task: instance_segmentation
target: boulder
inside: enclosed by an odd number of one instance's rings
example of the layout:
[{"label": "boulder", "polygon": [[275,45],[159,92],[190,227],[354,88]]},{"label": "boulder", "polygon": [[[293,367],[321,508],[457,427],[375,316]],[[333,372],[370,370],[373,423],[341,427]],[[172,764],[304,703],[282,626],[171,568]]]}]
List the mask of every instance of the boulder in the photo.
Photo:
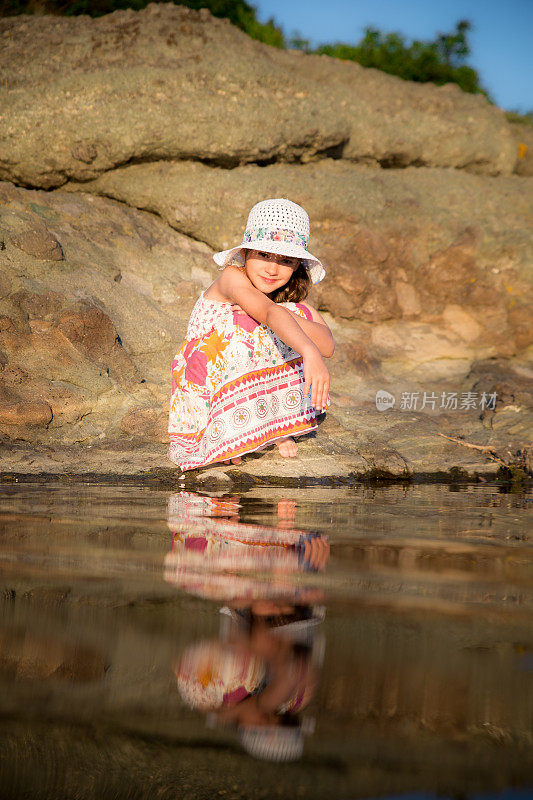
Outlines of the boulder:
[{"label": "boulder", "polygon": [[[191,305],[202,287],[216,271],[207,247],[183,236],[153,216],[98,197],[28,191],[0,183],[5,235],[4,249],[0,251],[1,272],[0,327],[0,433],[11,440],[69,443],[102,439],[123,429],[130,433],[135,419],[137,435],[154,436],[153,413],[139,414],[138,409],[157,407],[167,401],[170,366],[176,345],[183,335]],[[45,241],[56,241],[65,255],[60,261],[43,261],[41,253],[31,254],[17,246],[21,231],[39,229]],[[159,439],[164,435],[159,425]]]},{"label": "boulder", "polygon": [[503,112],[481,97],[465,94],[456,87],[414,84],[353,63],[273,48],[251,39],[227,21],[172,4],[152,4],[142,11],[118,11],[103,17],[20,16],[0,19],[2,98],[0,113],[0,177],[29,187],[58,188],[70,178],[86,181],[125,163],[180,158],[227,166],[252,163],[262,165],[278,161],[302,162],[327,157],[352,160],[380,167],[430,166],[453,167],[494,175],[510,173],[516,163],[517,147]]}]

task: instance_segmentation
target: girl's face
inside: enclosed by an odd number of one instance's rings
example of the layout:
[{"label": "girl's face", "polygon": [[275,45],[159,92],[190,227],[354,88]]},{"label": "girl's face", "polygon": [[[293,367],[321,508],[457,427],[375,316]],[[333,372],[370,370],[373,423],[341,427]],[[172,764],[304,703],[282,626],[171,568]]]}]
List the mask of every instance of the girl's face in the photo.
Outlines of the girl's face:
[{"label": "girl's face", "polygon": [[252,250],[245,250],[245,272],[254,286],[265,294],[270,294],[278,290],[288,282],[299,265],[300,259],[264,251]]}]

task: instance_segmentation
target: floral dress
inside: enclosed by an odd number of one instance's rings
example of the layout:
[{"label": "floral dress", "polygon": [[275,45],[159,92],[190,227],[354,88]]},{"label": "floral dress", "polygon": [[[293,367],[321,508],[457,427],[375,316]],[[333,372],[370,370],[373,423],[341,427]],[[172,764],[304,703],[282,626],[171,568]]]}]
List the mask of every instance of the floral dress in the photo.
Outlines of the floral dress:
[{"label": "floral dress", "polygon": [[[176,355],[172,367],[173,378],[169,422],[170,451],[169,458],[183,470],[188,470],[255,451],[282,438],[299,435],[316,429],[316,412],[309,399],[303,396],[303,359],[266,326],[260,324],[244,312],[233,310],[231,304],[207,299],[202,292],[191,314],[184,343]],[[290,302],[282,304],[304,318],[311,319],[310,311],[300,304]]]}]

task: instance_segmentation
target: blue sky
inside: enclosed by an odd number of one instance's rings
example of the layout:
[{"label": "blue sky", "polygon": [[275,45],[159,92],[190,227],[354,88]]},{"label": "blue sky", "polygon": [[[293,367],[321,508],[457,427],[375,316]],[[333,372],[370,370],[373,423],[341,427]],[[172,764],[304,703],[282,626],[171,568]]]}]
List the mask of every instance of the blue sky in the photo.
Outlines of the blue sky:
[{"label": "blue sky", "polygon": [[467,63],[478,70],[483,85],[497,104],[508,110],[518,110],[523,113],[533,109],[533,0],[421,0],[250,0],[258,12],[258,17],[262,22],[271,17],[282,27],[286,36],[290,36],[297,31],[314,45],[327,42],[342,41],[354,43],[360,39],[366,26],[371,25],[385,32],[397,31],[409,38],[432,39],[439,33],[451,32],[460,19],[468,19],[474,25],[469,37],[472,52]]}]

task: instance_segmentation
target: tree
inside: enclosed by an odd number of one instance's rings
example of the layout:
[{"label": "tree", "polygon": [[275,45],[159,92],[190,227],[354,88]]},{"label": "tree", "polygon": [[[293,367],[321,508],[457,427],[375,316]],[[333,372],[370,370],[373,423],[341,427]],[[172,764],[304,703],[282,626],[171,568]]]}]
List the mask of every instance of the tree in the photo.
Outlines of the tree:
[{"label": "tree", "polygon": [[478,72],[463,62],[471,54],[466,35],[472,28],[470,21],[461,20],[453,33],[438,34],[435,40],[430,42],[415,40],[409,45],[400,33],[384,33],[372,27],[367,27],[363,38],[357,45],[342,43],[328,44],[318,47],[314,52],[360,63],[362,66],[375,68],[411,81],[422,82],[432,82],[440,85],[451,82],[456,83],[466,92],[488,95],[481,85]]},{"label": "tree", "polygon": [[437,48],[442,59],[449,67],[460,66],[462,61],[470,54],[470,48],[467,42],[466,37],[467,32],[471,30],[472,27],[470,22],[466,20],[461,20],[456,26],[455,34],[439,34],[436,41]]}]

